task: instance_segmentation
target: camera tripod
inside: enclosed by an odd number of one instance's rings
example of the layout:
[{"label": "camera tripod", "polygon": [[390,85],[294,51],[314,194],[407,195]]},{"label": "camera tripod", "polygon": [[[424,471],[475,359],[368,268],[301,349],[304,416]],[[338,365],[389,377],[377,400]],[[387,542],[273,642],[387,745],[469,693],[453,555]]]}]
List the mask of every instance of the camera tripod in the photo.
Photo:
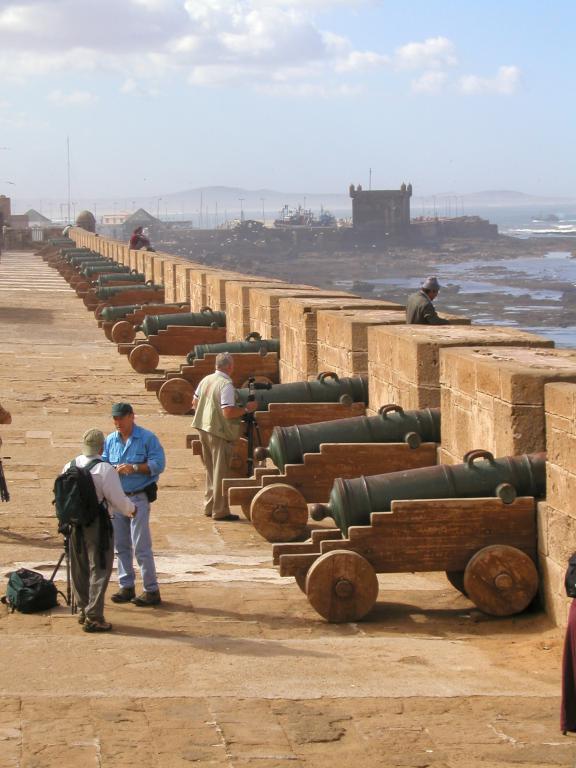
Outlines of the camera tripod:
[{"label": "camera tripod", "polygon": [[49,580],[53,581],[63,561],[65,561],[66,579],[66,594],[62,596],[65,598],[67,604],[70,608],[71,615],[77,613],[77,606],[71,584],[70,549],[70,542],[72,530],[70,525],[59,528],[59,532],[64,536],[63,550]]}]

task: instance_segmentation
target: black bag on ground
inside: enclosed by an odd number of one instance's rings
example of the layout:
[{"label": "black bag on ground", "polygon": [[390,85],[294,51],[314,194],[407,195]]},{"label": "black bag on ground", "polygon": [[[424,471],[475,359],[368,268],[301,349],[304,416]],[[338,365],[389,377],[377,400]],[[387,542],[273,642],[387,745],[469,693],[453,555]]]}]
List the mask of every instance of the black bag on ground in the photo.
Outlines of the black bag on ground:
[{"label": "black bag on ground", "polygon": [[77,466],[75,460],[71,461],[68,469],[57,477],[54,484],[54,503],[60,531],[71,525],[80,526],[89,526],[99,515],[102,508],[98,500],[93,480],[90,471],[101,459],[94,459],[83,468]]},{"label": "black bag on ground", "polygon": [[567,596],[571,598],[576,598],[576,552],[569,559],[567,569],[565,575],[565,587]]},{"label": "black bag on ground", "polygon": [[42,574],[25,568],[21,568],[9,574],[6,595],[1,598],[1,602],[11,607],[13,613],[16,610],[22,613],[33,613],[48,610],[57,606],[57,597],[58,591],[52,580],[45,579]]}]

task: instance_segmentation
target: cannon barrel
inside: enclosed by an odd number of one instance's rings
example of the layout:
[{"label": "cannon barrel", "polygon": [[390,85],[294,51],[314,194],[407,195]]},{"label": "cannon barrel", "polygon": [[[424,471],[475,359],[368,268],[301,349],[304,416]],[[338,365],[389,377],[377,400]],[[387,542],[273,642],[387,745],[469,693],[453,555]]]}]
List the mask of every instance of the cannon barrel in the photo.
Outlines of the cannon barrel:
[{"label": "cannon barrel", "polygon": [[[101,317],[102,321],[110,322],[124,319],[128,315],[140,310],[145,310],[147,305],[140,303],[139,304],[129,305],[123,305],[112,307],[106,307],[102,310]],[[162,305],[175,310],[179,307],[187,305],[187,303],[170,303],[172,304]]]},{"label": "cannon barrel", "polygon": [[280,347],[279,340],[275,339],[265,339],[267,340],[247,341],[239,341],[201,344],[195,345],[194,350],[187,355],[187,360],[188,364],[193,364],[194,360],[204,358],[206,354],[218,354],[223,352],[238,353],[256,353],[279,352]]},{"label": "cannon barrel", "polygon": [[93,277],[103,272],[116,273],[122,273],[126,274],[130,273],[130,267],[112,262],[105,262],[98,264],[86,265],[82,267],[81,274],[88,277]]},{"label": "cannon barrel", "polygon": [[159,330],[166,329],[169,325],[188,326],[202,326],[209,327],[215,325],[219,327],[225,327],[226,323],[226,317],[225,313],[220,311],[205,310],[200,312],[185,313],[158,315],[147,315],[144,319],[140,329],[148,336],[157,334]]},{"label": "cannon barrel", "polygon": [[52,238],[47,240],[46,245],[51,246],[49,247],[65,248],[69,246],[71,247],[74,246],[74,241],[69,238],[65,237],[59,238]]},{"label": "cannon barrel", "polygon": [[[135,290],[130,286],[104,286],[106,287],[96,289],[96,296],[99,300],[104,301],[128,290]],[[154,284],[155,285],[138,285],[137,287],[139,291],[158,291],[163,290],[163,286]]]},{"label": "cannon barrel", "polygon": [[90,253],[96,253],[89,248],[83,247],[77,247],[74,245],[70,247],[64,247],[60,249],[60,255],[65,258],[68,258],[69,256]]},{"label": "cannon barrel", "polygon": [[478,450],[467,453],[462,464],[434,466],[352,479],[339,478],[334,482],[328,504],[315,504],[311,512],[313,519],[318,520],[331,516],[346,537],[350,525],[369,525],[371,512],[389,512],[393,500],[490,497],[495,496],[510,504],[518,495],[540,498],[545,495],[546,473],[546,453],[539,453],[494,459],[490,452]]},{"label": "cannon barrel", "polygon": [[141,308],[142,304],[137,304],[133,305],[124,305],[113,307],[105,307],[102,311],[100,319],[106,322],[111,322],[123,319],[126,315],[134,313],[137,310]]},{"label": "cannon barrel", "polygon": [[109,264],[115,263],[98,255],[87,254],[85,255],[74,256],[67,260],[67,265],[77,268],[81,270],[86,266]]},{"label": "cannon barrel", "polygon": [[97,284],[99,286],[105,286],[109,284],[113,284],[118,281],[123,281],[132,283],[145,284],[145,276],[140,273],[131,273],[115,271],[107,274],[103,274],[98,277]]},{"label": "cannon barrel", "polygon": [[286,464],[298,464],[303,462],[304,453],[319,453],[321,443],[393,443],[404,442],[414,449],[422,442],[440,442],[440,409],[427,409],[412,411],[404,411],[400,406],[390,405],[380,409],[379,415],[371,417],[361,416],[296,426],[274,428],[267,449],[258,448],[258,460],[269,457],[283,473]]},{"label": "cannon barrel", "polygon": [[347,401],[368,403],[368,382],[366,377],[352,377],[340,378],[334,374],[321,373],[316,380],[269,385],[264,388],[256,388],[254,392],[247,388],[238,389],[240,400],[244,403],[248,401],[248,397],[253,394],[257,405],[257,410],[266,411],[271,403],[284,403],[339,402],[343,398]]}]

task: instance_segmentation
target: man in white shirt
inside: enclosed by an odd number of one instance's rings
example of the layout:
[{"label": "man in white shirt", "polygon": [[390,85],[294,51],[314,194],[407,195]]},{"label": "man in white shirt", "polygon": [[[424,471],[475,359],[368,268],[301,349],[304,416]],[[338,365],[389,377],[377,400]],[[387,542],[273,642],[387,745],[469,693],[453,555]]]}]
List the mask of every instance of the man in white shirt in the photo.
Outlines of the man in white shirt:
[{"label": "man in white shirt", "polygon": [[[91,429],[84,433],[82,452],[74,461],[80,469],[97,460],[90,471],[94,484],[98,501],[106,504],[108,512],[100,516],[88,526],[73,526],[70,541],[70,560],[72,585],[79,612],[79,621],[85,632],[105,632],[112,630],[112,625],[104,620],[104,600],[114,561],[113,530],[110,518],[115,514],[121,514],[127,517],[133,517],[136,513],[136,506],[124,493],[116,469],[101,459],[105,438],[104,433],[96,429]],[[70,462],[63,469],[64,473],[70,466]]]},{"label": "man in white shirt", "polygon": [[208,375],[201,380],[196,390],[193,401],[195,415],[192,424],[198,431],[202,447],[202,457],[206,469],[205,514],[217,521],[235,521],[239,519],[238,515],[232,514],[222,488],[222,480],[230,475],[230,466],[233,450],[233,444],[240,436],[241,420],[243,416],[256,410],[258,403],[250,401],[244,406],[239,403],[237,393],[233,385],[231,376],[234,365],[234,357],[229,353],[225,352],[217,355],[215,361],[215,373]]}]

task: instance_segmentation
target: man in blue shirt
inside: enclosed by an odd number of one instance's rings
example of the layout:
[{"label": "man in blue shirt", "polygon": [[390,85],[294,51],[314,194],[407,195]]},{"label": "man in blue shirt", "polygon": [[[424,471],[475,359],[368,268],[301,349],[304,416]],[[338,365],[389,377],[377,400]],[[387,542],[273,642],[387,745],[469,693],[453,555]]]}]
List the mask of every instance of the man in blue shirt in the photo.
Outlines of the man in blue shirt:
[{"label": "man in blue shirt", "polygon": [[[116,467],[124,492],[137,507],[137,515],[131,519],[116,515],[113,520],[115,544],[118,560],[118,572],[120,588],[111,598],[114,603],[131,602],[139,606],[158,605],[161,601],[156,573],[149,522],[151,495],[155,499],[156,481],[165,468],[165,454],[160,442],[155,434],[135,424],[134,410],[129,403],[122,402],[112,405],[112,416],[117,430],[107,436],[102,457]],[[140,567],[144,590],[140,596],[136,597],[133,560],[134,554]]]}]

